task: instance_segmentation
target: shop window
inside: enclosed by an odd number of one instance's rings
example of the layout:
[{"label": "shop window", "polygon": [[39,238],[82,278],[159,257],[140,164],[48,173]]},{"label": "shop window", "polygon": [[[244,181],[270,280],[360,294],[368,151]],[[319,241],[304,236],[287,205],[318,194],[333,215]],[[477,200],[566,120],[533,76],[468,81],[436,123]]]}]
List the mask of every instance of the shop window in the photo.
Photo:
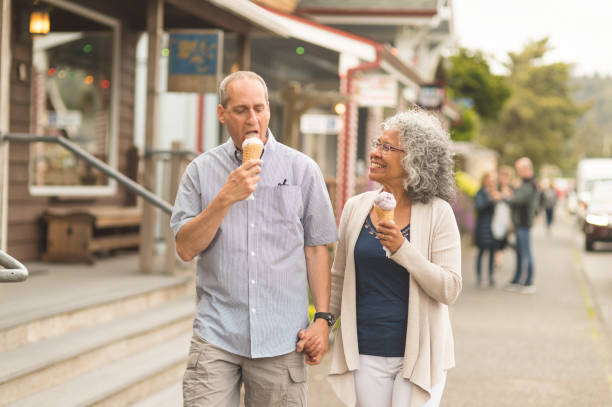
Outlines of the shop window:
[{"label": "shop window", "polygon": [[[78,10],[63,11],[63,17],[48,35],[33,38],[33,51],[32,112],[33,132],[42,135],[65,137],[95,157],[113,166],[117,164],[115,147],[117,136],[116,114],[117,94],[117,27],[104,29],[102,25],[90,19],[94,13],[88,12],[87,17],[78,14]],[[30,191],[35,195],[91,195],[114,193],[114,185],[105,174],[89,165],[83,160],[56,143],[32,143],[30,157]],[[61,21],[78,21],[78,27],[88,27],[88,22],[93,29],[80,31],[54,30]]]}]

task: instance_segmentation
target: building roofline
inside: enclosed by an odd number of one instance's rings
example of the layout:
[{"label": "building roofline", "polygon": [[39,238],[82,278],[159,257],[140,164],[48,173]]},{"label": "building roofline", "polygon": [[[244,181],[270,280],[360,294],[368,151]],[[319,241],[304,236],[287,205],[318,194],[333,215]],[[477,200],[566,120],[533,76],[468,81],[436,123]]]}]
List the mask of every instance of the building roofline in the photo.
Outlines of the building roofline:
[{"label": "building roofline", "polygon": [[303,17],[273,9],[264,5],[259,5],[259,7],[265,9],[270,12],[278,15],[285,18],[292,20],[315,27],[319,29],[332,33],[376,47],[383,45],[375,41],[349,32],[333,27],[319,23]]},{"label": "building roofline", "polygon": [[395,17],[399,16],[420,17],[433,17],[438,13],[438,9],[369,9],[365,8],[359,9],[337,8],[305,7],[298,7],[295,13],[302,14],[315,15],[320,16],[325,15],[348,16],[374,16],[378,17],[383,16]]},{"label": "building roofline", "polygon": [[219,8],[223,9],[248,21],[260,28],[285,38],[289,37],[290,29],[283,24],[279,23],[270,12],[271,10],[248,0],[206,0],[210,3]]}]

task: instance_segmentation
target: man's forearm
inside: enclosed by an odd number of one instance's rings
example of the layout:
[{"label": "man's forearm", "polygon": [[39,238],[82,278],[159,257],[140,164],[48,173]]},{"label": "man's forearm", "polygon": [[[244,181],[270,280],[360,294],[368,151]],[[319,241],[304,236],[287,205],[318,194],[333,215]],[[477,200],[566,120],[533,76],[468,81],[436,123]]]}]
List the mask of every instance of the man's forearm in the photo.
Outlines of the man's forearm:
[{"label": "man's forearm", "polygon": [[327,246],[321,245],[319,246],[305,246],[306,262],[309,286],[315,308],[317,312],[329,312],[329,305],[331,289],[331,274],[329,264]]},{"label": "man's forearm", "polygon": [[179,231],[176,237],[176,246],[177,252],[180,258],[185,261],[189,261],[208,247],[216,234],[222,222],[232,205],[230,201],[219,195],[217,195],[209,205],[198,215],[183,226]]}]

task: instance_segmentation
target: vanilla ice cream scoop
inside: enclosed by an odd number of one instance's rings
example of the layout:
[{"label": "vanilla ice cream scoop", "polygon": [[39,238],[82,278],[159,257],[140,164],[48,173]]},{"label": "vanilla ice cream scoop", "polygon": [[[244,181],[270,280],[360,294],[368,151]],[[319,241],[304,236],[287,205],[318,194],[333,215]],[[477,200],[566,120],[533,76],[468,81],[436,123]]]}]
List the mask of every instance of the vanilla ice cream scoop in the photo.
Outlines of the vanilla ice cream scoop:
[{"label": "vanilla ice cream scoop", "polygon": [[378,206],[381,209],[387,211],[394,210],[396,206],[396,201],[394,197],[391,193],[386,192],[382,192],[374,199],[374,205]]}]

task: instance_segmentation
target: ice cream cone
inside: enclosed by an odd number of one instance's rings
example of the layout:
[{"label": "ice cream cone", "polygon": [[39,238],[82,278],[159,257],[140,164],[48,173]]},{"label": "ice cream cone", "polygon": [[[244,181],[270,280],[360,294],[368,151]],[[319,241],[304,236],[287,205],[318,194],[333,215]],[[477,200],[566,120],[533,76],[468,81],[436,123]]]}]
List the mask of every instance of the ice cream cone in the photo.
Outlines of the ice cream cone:
[{"label": "ice cream cone", "polygon": [[375,205],[374,208],[379,222],[383,221],[384,220],[389,220],[393,221],[394,219],[394,209],[389,210],[385,210]]},{"label": "ice cream cone", "polygon": [[244,143],[243,146],[242,162],[245,163],[251,159],[259,159],[261,156],[264,147],[263,143],[259,142],[260,143]]}]

